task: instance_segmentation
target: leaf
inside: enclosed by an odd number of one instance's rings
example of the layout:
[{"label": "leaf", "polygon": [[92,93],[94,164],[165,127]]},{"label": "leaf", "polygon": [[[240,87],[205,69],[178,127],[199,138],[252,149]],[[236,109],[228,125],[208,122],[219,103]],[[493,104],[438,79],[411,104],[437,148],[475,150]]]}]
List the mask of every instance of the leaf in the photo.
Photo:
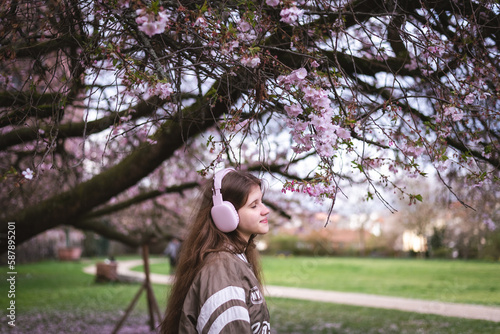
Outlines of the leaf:
[{"label": "leaf", "polygon": [[362,165],[354,161],[350,162],[354,165],[354,168],[356,168],[360,170],[360,172],[363,172],[364,170]]}]

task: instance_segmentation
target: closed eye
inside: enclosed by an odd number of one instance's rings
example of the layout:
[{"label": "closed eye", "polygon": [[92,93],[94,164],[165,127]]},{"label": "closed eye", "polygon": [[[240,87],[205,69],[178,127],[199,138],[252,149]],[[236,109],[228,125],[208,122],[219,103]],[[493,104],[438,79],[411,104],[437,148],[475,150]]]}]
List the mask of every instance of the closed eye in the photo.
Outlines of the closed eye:
[{"label": "closed eye", "polygon": [[259,201],[257,200],[253,202],[250,204],[251,209],[252,208],[257,208],[257,207],[259,203]]}]

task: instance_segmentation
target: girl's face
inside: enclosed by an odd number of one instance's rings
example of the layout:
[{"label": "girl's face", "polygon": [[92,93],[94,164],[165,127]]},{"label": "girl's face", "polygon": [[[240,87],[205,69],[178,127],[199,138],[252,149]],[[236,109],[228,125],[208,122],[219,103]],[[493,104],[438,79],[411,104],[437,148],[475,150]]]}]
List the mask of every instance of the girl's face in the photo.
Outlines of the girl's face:
[{"label": "girl's face", "polygon": [[239,223],[237,229],[247,242],[252,234],[266,234],[269,230],[267,216],[270,211],[262,202],[262,192],[259,186],[255,185],[251,189],[246,202],[238,211],[239,219]]}]

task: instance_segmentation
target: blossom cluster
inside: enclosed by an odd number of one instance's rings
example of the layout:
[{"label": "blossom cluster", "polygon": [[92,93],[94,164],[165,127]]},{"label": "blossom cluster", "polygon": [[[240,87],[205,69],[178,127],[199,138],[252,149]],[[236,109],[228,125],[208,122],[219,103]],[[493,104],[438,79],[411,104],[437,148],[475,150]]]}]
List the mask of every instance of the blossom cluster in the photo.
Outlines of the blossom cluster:
[{"label": "blossom cluster", "polygon": [[270,6],[275,7],[279,5],[280,1],[281,0],[266,0],[266,4]]},{"label": "blossom cluster", "polygon": [[252,68],[254,68],[258,66],[261,62],[260,57],[257,55],[253,56],[243,56],[241,59],[242,66],[243,65]]},{"label": "blossom cluster", "polygon": [[158,96],[162,99],[165,99],[170,96],[173,92],[173,90],[171,84],[167,82],[168,83],[162,82],[160,82],[155,85],[149,88],[149,91],[150,95],[154,96]]},{"label": "blossom cluster", "polygon": [[[307,112],[305,112],[301,104],[297,103],[284,107],[289,118],[287,123],[291,129],[291,135],[295,142],[300,144],[294,149],[296,153],[306,152],[314,147],[320,156],[328,158],[332,157],[335,153],[334,149],[339,139],[347,140],[351,138],[350,132],[339,125],[333,122],[335,111],[331,106],[331,102],[327,92],[323,89],[312,86],[305,80],[308,74],[306,68],[301,68],[291,72],[289,75],[278,77],[278,84],[289,91],[294,86],[298,88],[298,93],[306,106]],[[307,129],[312,131],[306,132]]]},{"label": "blossom cluster", "polygon": [[[303,16],[304,12],[304,10],[298,8],[296,2],[292,1],[292,2],[288,3],[289,7],[285,7],[280,11],[281,21],[291,25],[296,25],[298,24],[298,20]],[[272,7],[276,7],[280,4],[280,0],[266,0],[266,4]],[[302,5],[305,1],[301,0],[300,2]]]},{"label": "blossom cluster", "polygon": [[321,182],[315,183],[308,183],[310,182],[292,180],[291,182],[286,182],[282,189],[282,193],[286,194],[288,191],[294,193],[303,193],[315,198],[319,201],[325,198],[334,199],[336,192],[336,187],[331,184],[326,184]]},{"label": "blossom cluster", "polygon": [[[243,19],[237,23],[237,29],[238,33],[236,34],[237,40],[232,42],[228,45],[231,51],[232,50],[240,45],[238,41],[240,41],[243,43],[248,43],[250,44],[257,39],[257,33],[250,23]],[[247,67],[251,68],[255,68],[262,62],[258,54],[251,54],[242,56],[240,60],[241,64]]]},{"label": "blossom cluster", "polygon": [[249,23],[245,20],[240,20],[237,25],[237,29],[238,31],[237,36],[236,34],[238,40],[244,42],[252,42],[257,38],[257,34],[255,30],[250,23]]},{"label": "blossom cluster", "polygon": [[444,116],[449,116],[451,117],[453,121],[461,121],[465,114],[460,110],[457,108],[450,106],[449,107],[445,107],[443,111]]},{"label": "blossom cluster", "polygon": [[405,153],[405,155],[416,158],[422,155],[425,151],[425,147],[419,146],[414,145],[412,142],[408,142],[402,149],[403,153]]},{"label": "blossom cluster", "polygon": [[230,55],[238,46],[239,48],[239,42],[236,40],[232,41],[230,41],[222,45],[221,50],[221,54],[226,55]]},{"label": "blossom cluster", "polygon": [[138,29],[143,32],[150,37],[157,34],[162,34],[165,30],[169,22],[170,16],[165,10],[160,12],[156,16],[154,13],[150,12],[143,8],[136,10],[137,17],[135,22],[139,25]]},{"label": "blossom cluster", "polygon": [[[388,105],[395,110],[384,113],[391,125],[387,127],[379,127],[376,118],[370,118],[379,111],[367,107],[367,100],[344,93],[346,87],[355,86],[357,82],[350,83],[348,76],[343,76],[342,71],[323,75],[329,65],[323,60],[321,70],[315,53],[310,53],[309,64],[282,75],[274,82],[266,78],[265,85],[281,94],[289,130],[294,144],[294,153],[315,151],[322,163],[332,165],[322,171],[327,174],[336,159],[337,153],[346,147],[349,151],[359,153],[350,135],[363,132],[363,138],[380,144],[381,148],[371,147],[379,158],[371,159],[363,156],[351,161],[362,173],[374,171],[385,178],[387,169],[392,175],[403,172],[410,177],[425,175],[418,164],[428,155],[436,171],[442,172],[468,159],[450,155],[451,150],[443,146],[443,139],[461,133],[460,128],[474,121],[474,116],[468,113],[470,109],[478,107],[488,90],[485,86],[484,79],[476,80],[473,76],[483,70],[482,77],[488,77],[490,71],[484,66],[476,68],[472,63],[462,64],[464,73],[449,81],[454,93],[446,95],[435,105],[435,113],[428,115],[433,120],[432,129],[437,137],[431,138],[424,133],[419,119],[408,115],[398,103],[387,103],[380,109],[385,111]],[[185,23],[189,31],[195,31],[204,47],[203,54],[222,63],[241,65],[248,68],[266,68],[269,63],[280,66],[278,58],[270,57],[271,53],[263,53],[260,44],[271,33],[274,24],[295,26],[291,31],[299,31],[298,25],[303,24],[310,16],[304,16],[305,11],[310,9],[304,0],[266,0],[270,15],[266,16],[266,10],[258,12],[250,9],[239,12],[227,11],[220,15],[208,7],[186,16],[187,8],[181,7],[169,15],[185,15],[183,20],[174,20],[162,9],[137,10],[137,22],[141,30],[149,36],[164,32],[167,27],[181,22]],[[405,43],[417,45],[413,48],[409,48],[405,68],[411,71],[430,74],[440,71],[455,52],[446,38],[424,25],[422,34],[410,34],[403,36]],[[357,35],[361,49],[357,50],[362,57],[383,61],[386,51],[373,45],[370,35],[379,29],[385,29],[385,24],[370,24],[370,33]],[[170,83],[161,82],[147,89],[150,94],[166,99],[174,92]],[[305,48],[296,34],[286,41],[295,52],[307,52],[314,50],[314,41]],[[320,185],[328,184],[329,178],[323,175],[317,185],[303,184],[301,190],[313,195],[322,193]],[[348,30],[339,19],[331,25],[331,36],[338,40],[343,32]],[[341,97],[342,115],[332,102],[334,91]],[[236,121],[225,129],[229,131],[237,131],[248,127],[248,122],[238,126]],[[314,39],[317,31],[309,27],[301,32]],[[394,159],[393,152],[402,153],[403,159]],[[363,112],[370,116],[356,123]],[[488,159],[491,153],[483,149],[482,155]],[[383,83],[377,83],[375,78],[373,85],[383,87]],[[471,148],[472,141],[468,140],[466,144]],[[388,149],[384,151],[381,145],[385,145]],[[320,49],[325,46],[315,45]]]},{"label": "blossom cluster", "polygon": [[298,24],[298,20],[303,16],[304,12],[304,10],[300,9],[298,9],[294,3],[293,3],[291,7],[282,9],[280,13],[281,19],[280,21],[284,22],[291,25],[296,25]]}]

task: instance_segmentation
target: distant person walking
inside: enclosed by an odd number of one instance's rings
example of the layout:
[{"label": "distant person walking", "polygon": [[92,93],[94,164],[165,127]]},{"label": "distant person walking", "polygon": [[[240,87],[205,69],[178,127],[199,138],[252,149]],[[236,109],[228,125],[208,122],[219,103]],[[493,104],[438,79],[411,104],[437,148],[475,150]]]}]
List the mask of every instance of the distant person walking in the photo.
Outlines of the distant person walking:
[{"label": "distant person walking", "polygon": [[176,269],[178,259],[179,251],[181,243],[180,242],[177,238],[173,238],[168,244],[164,251],[164,255],[169,257],[170,270],[170,274],[174,274]]},{"label": "distant person walking", "polygon": [[178,267],[171,290],[164,319],[161,324],[160,334],[210,333],[247,334],[253,333],[262,334],[270,334],[270,318],[268,309],[262,293],[261,272],[254,238],[258,235],[267,233],[269,229],[267,217],[269,210],[262,202],[261,180],[247,172],[225,169],[215,174],[213,182],[207,182],[201,196],[200,206],[181,249]]}]

